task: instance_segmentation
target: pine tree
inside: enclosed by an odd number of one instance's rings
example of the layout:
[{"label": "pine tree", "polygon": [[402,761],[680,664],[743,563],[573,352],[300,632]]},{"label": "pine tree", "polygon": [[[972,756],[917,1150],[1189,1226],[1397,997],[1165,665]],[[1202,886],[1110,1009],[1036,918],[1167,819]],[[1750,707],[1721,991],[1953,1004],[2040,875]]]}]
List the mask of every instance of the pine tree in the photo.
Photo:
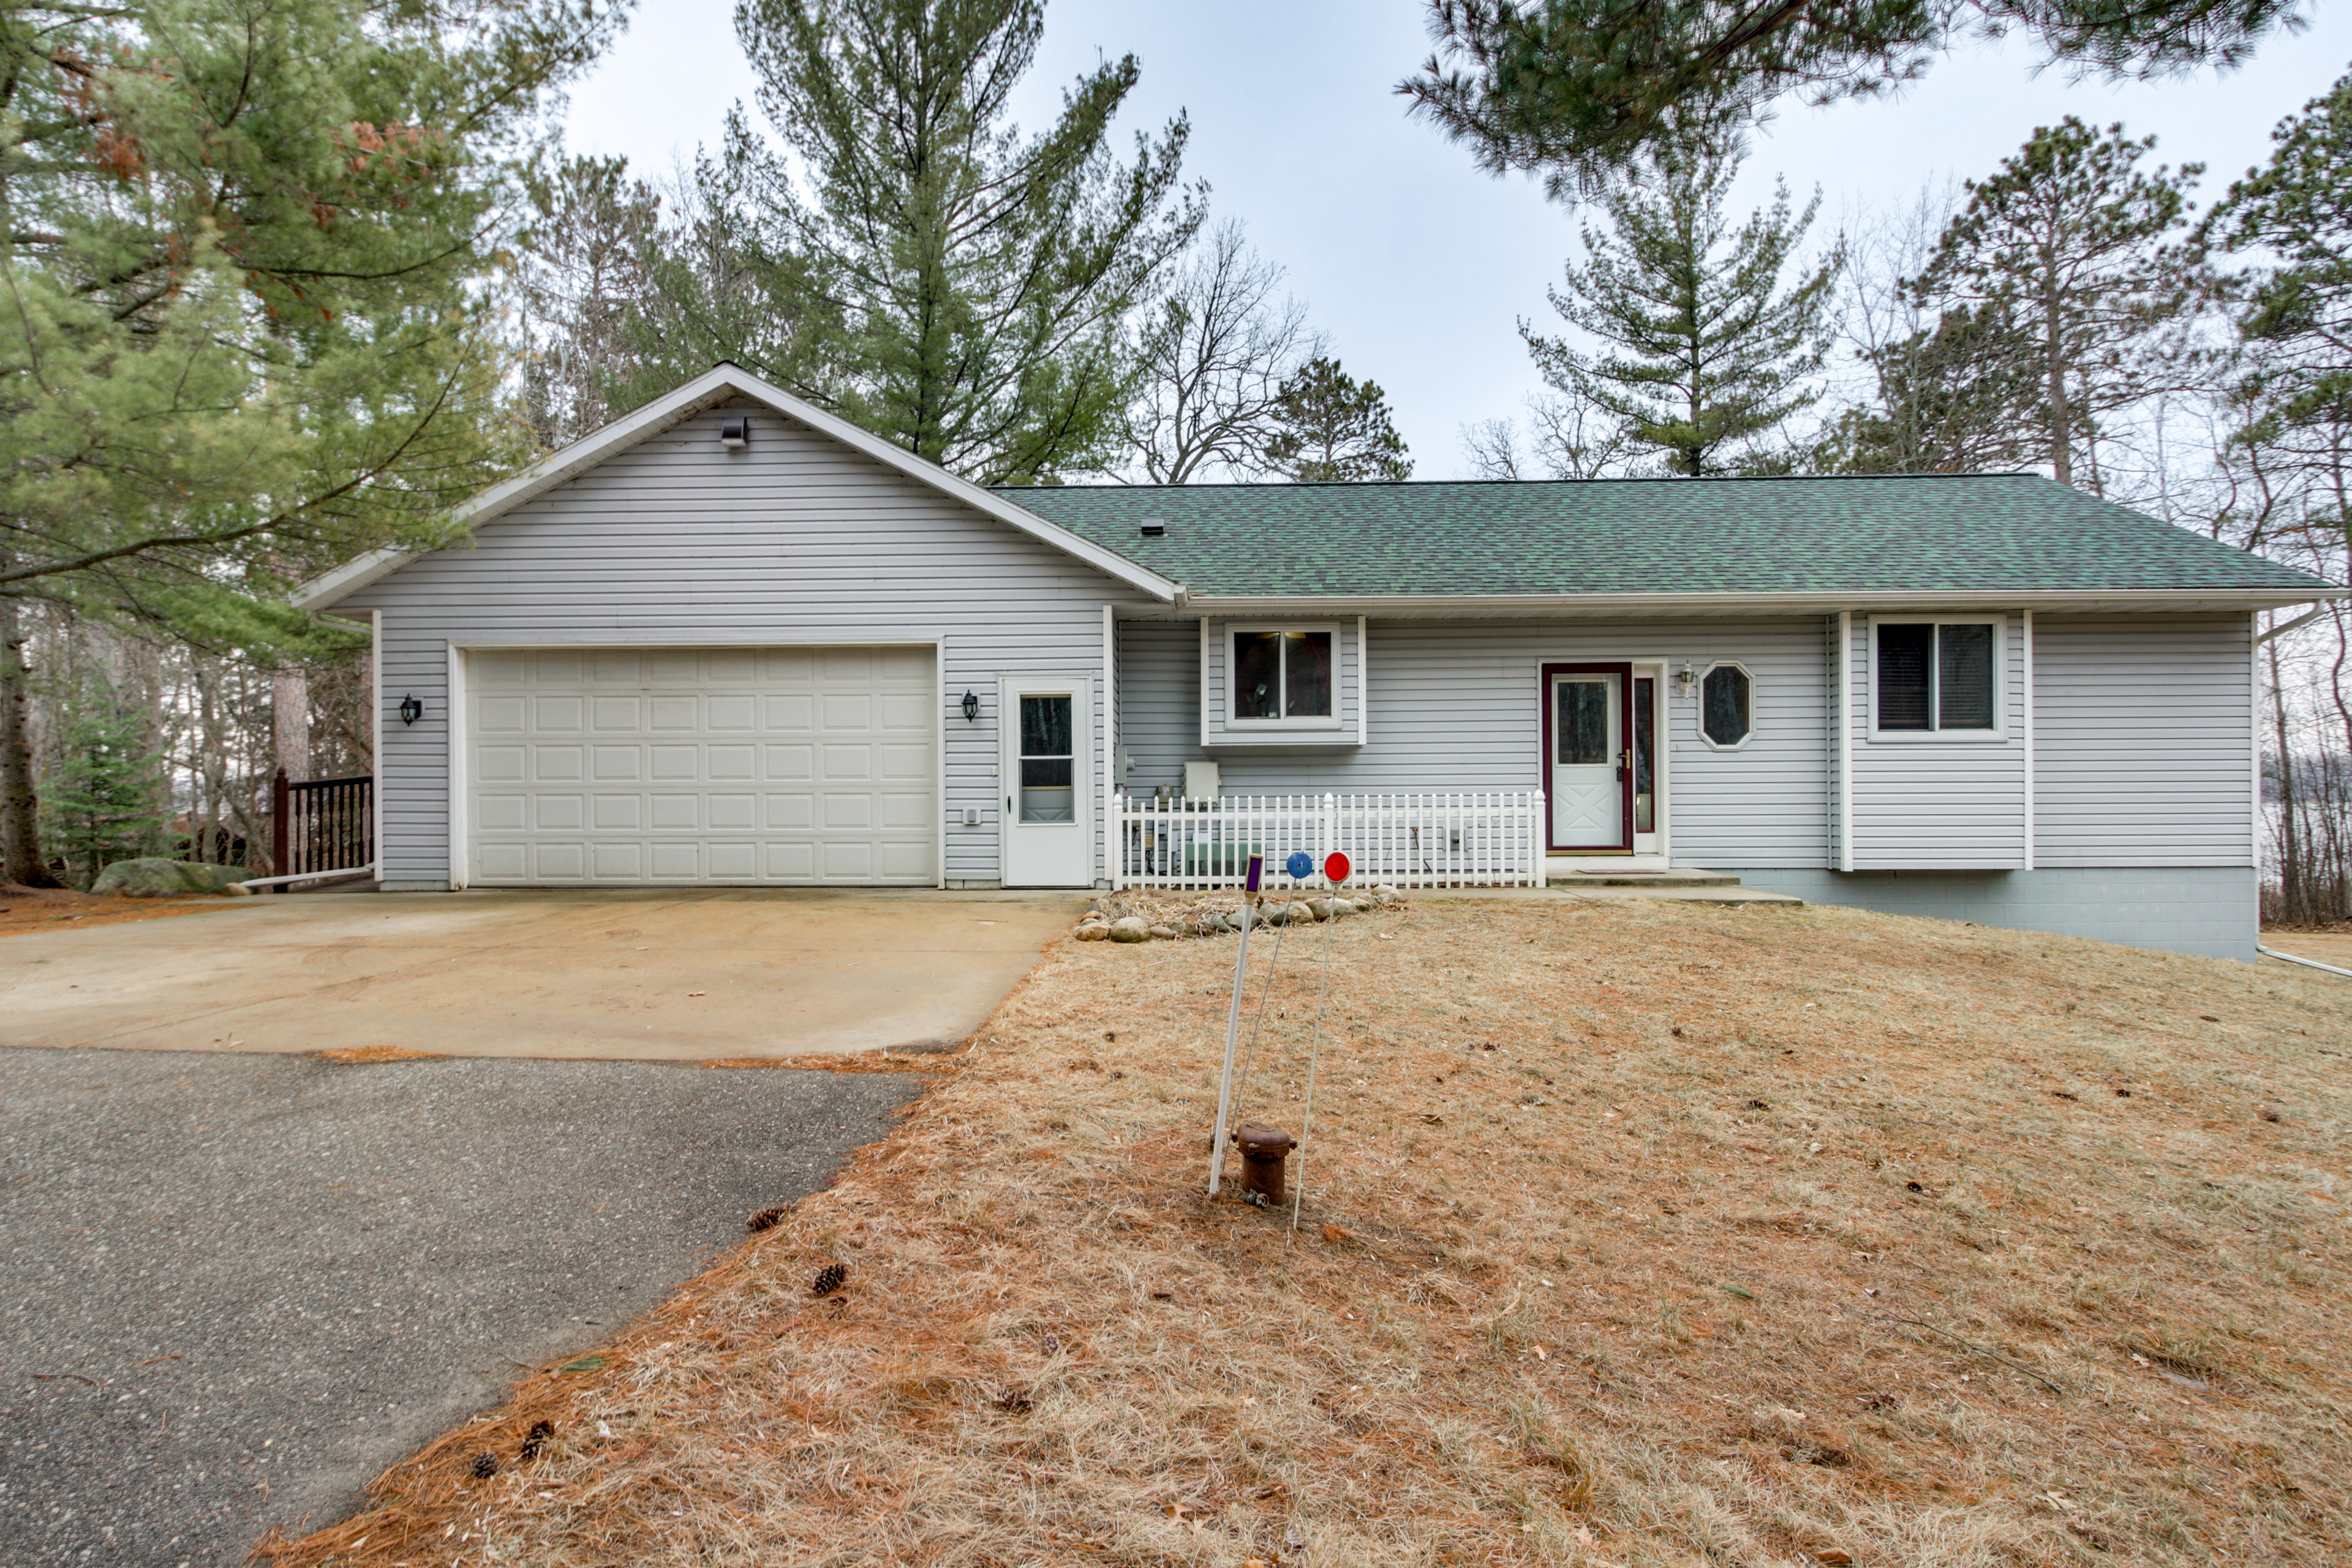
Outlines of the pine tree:
[{"label": "pine tree", "polygon": [[289,582],[375,546],[446,542],[449,510],[520,455],[504,388],[506,356],[491,282],[520,153],[535,132],[543,90],[594,57],[619,24],[618,0],[491,0],[476,6],[379,5],[365,0],[146,0],[133,7],[0,3],[0,848],[12,879],[39,877],[36,799],[25,740],[22,601],[44,600],[214,645],[309,652],[323,635],[278,597]]},{"label": "pine tree", "polygon": [[1622,0],[1429,0],[1430,26],[1438,51],[1397,89],[1453,139],[1467,143],[1488,172],[1543,170],[1557,192],[1596,189],[1693,133],[1727,142],[1769,118],[1773,102],[1793,93],[1817,103],[1884,94],[1922,76],[1937,57],[1969,41],[2025,34],[2048,58],[2114,79],[2173,77],[2201,66],[2240,64],[2266,36],[2303,26],[2298,0],[1867,0],[1838,5],[1794,5],[1783,0],[1687,0],[1631,5]]},{"label": "pine tree", "polygon": [[109,862],[154,853],[166,820],[163,758],[151,740],[149,716],[123,700],[110,682],[95,679],[60,708],[66,729],[58,770],[46,781],[40,810],[44,841],[64,863],[75,885],[87,889]]},{"label": "pine tree", "polygon": [[1664,450],[1668,471],[1690,477],[1754,470],[1787,461],[1774,434],[1819,398],[1811,383],[1827,353],[1825,319],[1837,266],[1828,261],[1783,289],[1780,280],[1814,218],[1820,197],[1794,215],[1783,183],[1772,205],[1731,228],[1723,208],[1738,163],[1731,158],[1688,151],[1660,162],[1646,181],[1621,184],[1600,198],[1612,232],[1582,228],[1587,264],[1566,268],[1565,288],[1549,290],[1550,302],[1565,321],[1604,346],[1589,353],[1570,339],[1543,336],[1524,320],[1519,330],[1548,384],[1614,417],[1635,441]]},{"label": "pine tree", "polygon": [[700,174],[709,207],[730,229],[729,247],[793,321],[826,333],[821,370],[801,390],[901,447],[984,483],[1036,482],[1112,461],[1129,394],[1125,320],[1199,226],[1200,203],[1179,184],[1189,125],[1181,114],[1124,165],[1111,155],[1110,123],[1140,77],[1134,56],[1101,64],[1066,89],[1061,112],[1042,133],[1024,140],[1007,121],[1013,92],[1032,65],[1043,27],[1044,0],[739,0],[736,31],[761,81],[760,104],[791,156],[773,153],[739,114],[730,120],[725,155]]},{"label": "pine tree", "polygon": [[1957,306],[1942,313],[1933,326],[1874,349],[1866,357],[1876,381],[1877,404],[1845,410],[1823,435],[1813,465],[1826,471],[1887,473],[1968,473],[2016,466],[2035,459],[2035,416],[2040,405],[2033,363],[2033,342],[2009,313],[1995,306]]},{"label": "pine tree", "polygon": [[2116,124],[2103,134],[2071,115],[2054,128],[2041,128],[1992,177],[1967,184],[1971,198],[1948,226],[1925,272],[1906,286],[1917,302],[1931,308],[1992,314],[2034,388],[2030,417],[2031,458],[2047,464],[2060,483],[2073,484],[2105,416],[2116,414],[2179,382],[2179,347],[2168,334],[2186,321],[2200,298],[2200,274],[2181,251],[2168,245],[2186,226],[2187,192],[2204,169],[2198,163],[2145,173],[2137,166],[2156,139],[2130,140]]},{"label": "pine tree", "polygon": [[[2352,76],[2274,129],[2271,161],[2236,182],[2199,228],[2202,246],[2263,257],[2265,261],[2226,283],[2247,349],[2247,372],[2232,400],[2245,416],[2239,445],[2265,452],[2273,468],[2284,460],[2320,479],[2322,489],[2342,492],[2347,431],[2352,428]],[[2339,531],[2346,525],[2343,502],[2332,506]]]},{"label": "pine tree", "polygon": [[1354,381],[1332,357],[1317,356],[1283,382],[1276,402],[1275,434],[1263,449],[1267,468],[1299,482],[1401,480],[1410,478],[1412,466],[1406,445],[1396,429],[1382,390],[1376,383]]}]

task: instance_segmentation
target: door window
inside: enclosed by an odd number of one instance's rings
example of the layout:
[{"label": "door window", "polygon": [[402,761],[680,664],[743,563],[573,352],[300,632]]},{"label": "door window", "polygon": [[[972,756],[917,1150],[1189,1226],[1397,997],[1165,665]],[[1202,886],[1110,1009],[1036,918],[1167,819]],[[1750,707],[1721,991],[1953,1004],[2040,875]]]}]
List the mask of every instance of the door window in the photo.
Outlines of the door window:
[{"label": "door window", "polygon": [[1068,823],[1076,820],[1073,699],[1069,694],[1024,695],[1020,698],[1020,754],[1018,762],[1018,819],[1026,823]]},{"label": "door window", "polygon": [[1655,679],[1645,677],[1635,679],[1633,707],[1634,826],[1636,833],[1655,832],[1655,816],[1654,748]]},{"label": "door window", "polygon": [[1559,681],[1558,688],[1558,710],[1555,727],[1557,762],[1563,765],[1595,765],[1614,763],[1610,707],[1612,686],[1605,679]]}]

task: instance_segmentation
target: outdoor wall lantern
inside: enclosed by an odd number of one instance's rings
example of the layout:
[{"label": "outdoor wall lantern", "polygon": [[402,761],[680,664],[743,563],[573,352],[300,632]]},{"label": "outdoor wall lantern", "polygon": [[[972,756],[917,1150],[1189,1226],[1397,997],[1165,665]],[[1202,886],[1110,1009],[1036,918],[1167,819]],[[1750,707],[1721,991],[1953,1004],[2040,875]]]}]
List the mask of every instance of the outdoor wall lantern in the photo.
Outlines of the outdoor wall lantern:
[{"label": "outdoor wall lantern", "polygon": [[730,450],[740,450],[748,447],[749,421],[747,416],[729,416],[721,421],[720,438],[722,447]]},{"label": "outdoor wall lantern", "polygon": [[1687,660],[1675,676],[1678,696],[1686,700],[1692,697],[1698,679],[1694,666]]},{"label": "outdoor wall lantern", "polygon": [[975,693],[969,688],[962,697],[961,703],[961,712],[968,721],[976,722],[980,713],[981,703]]},{"label": "outdoor wall lantern", "polygon": [[399,715],[404,725],[413,725],[424,714],[424,702],[412,694],[404,697],[398,710]]}]

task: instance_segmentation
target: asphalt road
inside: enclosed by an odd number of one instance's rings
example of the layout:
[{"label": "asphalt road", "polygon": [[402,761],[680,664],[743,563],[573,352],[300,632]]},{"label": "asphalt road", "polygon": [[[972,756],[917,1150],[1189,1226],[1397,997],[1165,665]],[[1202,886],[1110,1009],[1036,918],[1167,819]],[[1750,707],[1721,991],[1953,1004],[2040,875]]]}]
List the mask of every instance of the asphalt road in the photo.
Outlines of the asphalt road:
[{"label": "asphalt road", "polygon": [[919,1086],[900,1075],[704,1068],[640,1062],[449,1059],[351,1066],[297,1057],[137,1050],[0,1049],[0,1563],[234,1565],[271,1524],[297,1532],[348,1512],[373,1475],[453,1421],[488,1405],[526,1364],[594,1343],[742,1234],[747,1211],[812,1192]]}]

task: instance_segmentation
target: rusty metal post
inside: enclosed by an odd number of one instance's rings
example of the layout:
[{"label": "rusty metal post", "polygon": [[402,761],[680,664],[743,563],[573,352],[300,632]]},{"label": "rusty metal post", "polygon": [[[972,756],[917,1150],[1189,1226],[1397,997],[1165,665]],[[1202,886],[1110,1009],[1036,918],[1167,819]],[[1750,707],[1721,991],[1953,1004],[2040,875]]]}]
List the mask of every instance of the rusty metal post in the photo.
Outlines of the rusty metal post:
[{"label": "rusty metal post", "polygon": [[1234,1129],[1234,1138],[1244,1157],[1243,1184],[1245,1194],[1251,1194],[1265,1207],[1278,1206],[1286,1200],[1286,1159],[1298,1141],[1284,1130],[1261,1123],[1243,1123]]}]

